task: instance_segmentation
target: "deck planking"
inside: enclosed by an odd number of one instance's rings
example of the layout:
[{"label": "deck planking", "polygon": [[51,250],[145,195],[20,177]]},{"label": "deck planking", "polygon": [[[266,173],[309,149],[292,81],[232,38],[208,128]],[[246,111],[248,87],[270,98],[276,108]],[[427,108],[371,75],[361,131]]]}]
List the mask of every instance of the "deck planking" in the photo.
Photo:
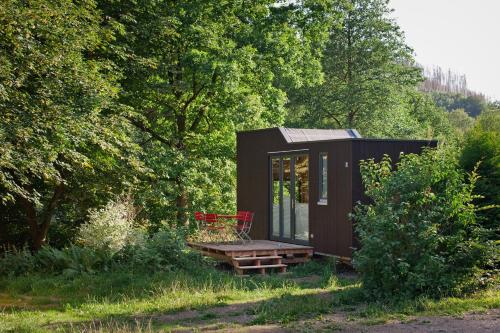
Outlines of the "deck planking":
[{"label": "deck planking", "polygon": [[254,240],[249,242],[239,243],[188,243],[189,246],[196,250],[201,252],[203,255],[212,257],[218,260],[226,261],[234,267],[237,272],[241,274],[243,269],[251,269],[258,268],[260,273],[265,273],[265,269],[279,267],[281,272],[286,272],[286,264],[301,263],[308,261],[313,254],[313,247],[286,243],[266,240]]}]

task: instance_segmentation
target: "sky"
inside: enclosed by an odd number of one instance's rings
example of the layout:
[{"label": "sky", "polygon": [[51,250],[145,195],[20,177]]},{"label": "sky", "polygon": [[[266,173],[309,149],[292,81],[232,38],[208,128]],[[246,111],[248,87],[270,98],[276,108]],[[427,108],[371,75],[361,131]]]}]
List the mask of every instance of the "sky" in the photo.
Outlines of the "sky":
[{"label": "sky", "polygon": [[417,62],[425,66],[439,65],[444,70],[450,69],[455,72],[466,75],[469,90],[480,92],[493,99],[500,100],[500,0],[390,0],[390,6],[394,9],[393,16],[405,33],[407,44],[413,48],[415,53]]}]

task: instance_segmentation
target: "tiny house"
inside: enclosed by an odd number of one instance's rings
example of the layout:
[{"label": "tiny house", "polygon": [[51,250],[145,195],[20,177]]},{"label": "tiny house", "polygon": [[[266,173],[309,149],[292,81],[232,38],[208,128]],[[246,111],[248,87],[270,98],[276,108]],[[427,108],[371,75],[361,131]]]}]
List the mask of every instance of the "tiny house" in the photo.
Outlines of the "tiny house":
[{"label": "tiny house", "polygon": [[358,245],[349,215],[357,201],[366,202],[359,167],[359,160],[373,158],[379,161],[385,153],[396,163],[401,153],[420,153],[424,147],[436,147],[437,141],[415,140],[367,139],[361,137],[357,131],[352,129],[341,130],[315,129],[271,128],[260,130],[237,132],[237,210],[247,210],[256,212],[251,234],[252,239],[274,240],[280,242],[312,246],[316,254],[333,255],[348,259],[352,257],[352,250]]}]

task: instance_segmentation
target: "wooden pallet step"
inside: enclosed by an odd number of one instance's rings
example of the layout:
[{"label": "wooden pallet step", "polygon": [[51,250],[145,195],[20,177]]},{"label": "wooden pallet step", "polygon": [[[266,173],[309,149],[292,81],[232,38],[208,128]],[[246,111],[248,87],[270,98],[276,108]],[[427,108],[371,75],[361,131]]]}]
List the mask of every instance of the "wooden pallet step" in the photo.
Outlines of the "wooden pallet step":
[{"label": "wooden pallet step", "polygon": [[240,269],[252,269],[269,268],[276,268],[287,267],[287,265],[283,264],[272,264],[270,265],[249,266],[243,266],[237,267]]},{"label": "wooden pallet step", "polygon": [[258,260],[263,260],[278,259],[282,259],[282,257],[280,256],[253,256],[251,257],[233,257],[232,260],[237,261]]},{"label": "wooden pallet step", "polygon": [[297,258],[284,258],[282,259],[282,263],[287,264],[292,264],[305,263],[309,261],[311,259],[308,257],[301,257]]},{"label": "wooden pallet step", "polygon": [[250,270],[256,270],[262,275],[266,274],[266,269],[272,268],[276,268],[279,269],[279,273],[282,274],[286,273],[286,269],[287,265],[281,264],[276,264],[274,265],[268,265],[254,266],[234,267],[237,274],[242,275],[243,275]]}]

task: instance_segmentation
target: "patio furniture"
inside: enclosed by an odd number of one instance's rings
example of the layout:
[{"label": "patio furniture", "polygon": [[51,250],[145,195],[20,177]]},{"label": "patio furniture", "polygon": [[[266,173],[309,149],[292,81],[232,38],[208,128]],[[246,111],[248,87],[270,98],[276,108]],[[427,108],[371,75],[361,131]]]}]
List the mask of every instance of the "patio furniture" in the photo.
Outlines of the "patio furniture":
[{"label": "patio furniture", "polygon": [[201,212],[195,212],[195,220],[198,224],[198,226],[202,226],[200,225],[204,224],[205,218],[205,213]]},{"label": "patio furniture", "polygon": [[244,241],[252,241],[250,236],[250,232],[252,225],[254,216],[254,212],[248,211],[238,211],[237,215],[219,215],[219,218],[232,219],[236,220],[235,231],[237,237]]},{"label": "patio furniture", "polygon": [[218,214],[210,213],[205,213],[204,216],[205,226],[207,230],[221,230],[225,228],[225,226],[223,222],[219,220]]}]

